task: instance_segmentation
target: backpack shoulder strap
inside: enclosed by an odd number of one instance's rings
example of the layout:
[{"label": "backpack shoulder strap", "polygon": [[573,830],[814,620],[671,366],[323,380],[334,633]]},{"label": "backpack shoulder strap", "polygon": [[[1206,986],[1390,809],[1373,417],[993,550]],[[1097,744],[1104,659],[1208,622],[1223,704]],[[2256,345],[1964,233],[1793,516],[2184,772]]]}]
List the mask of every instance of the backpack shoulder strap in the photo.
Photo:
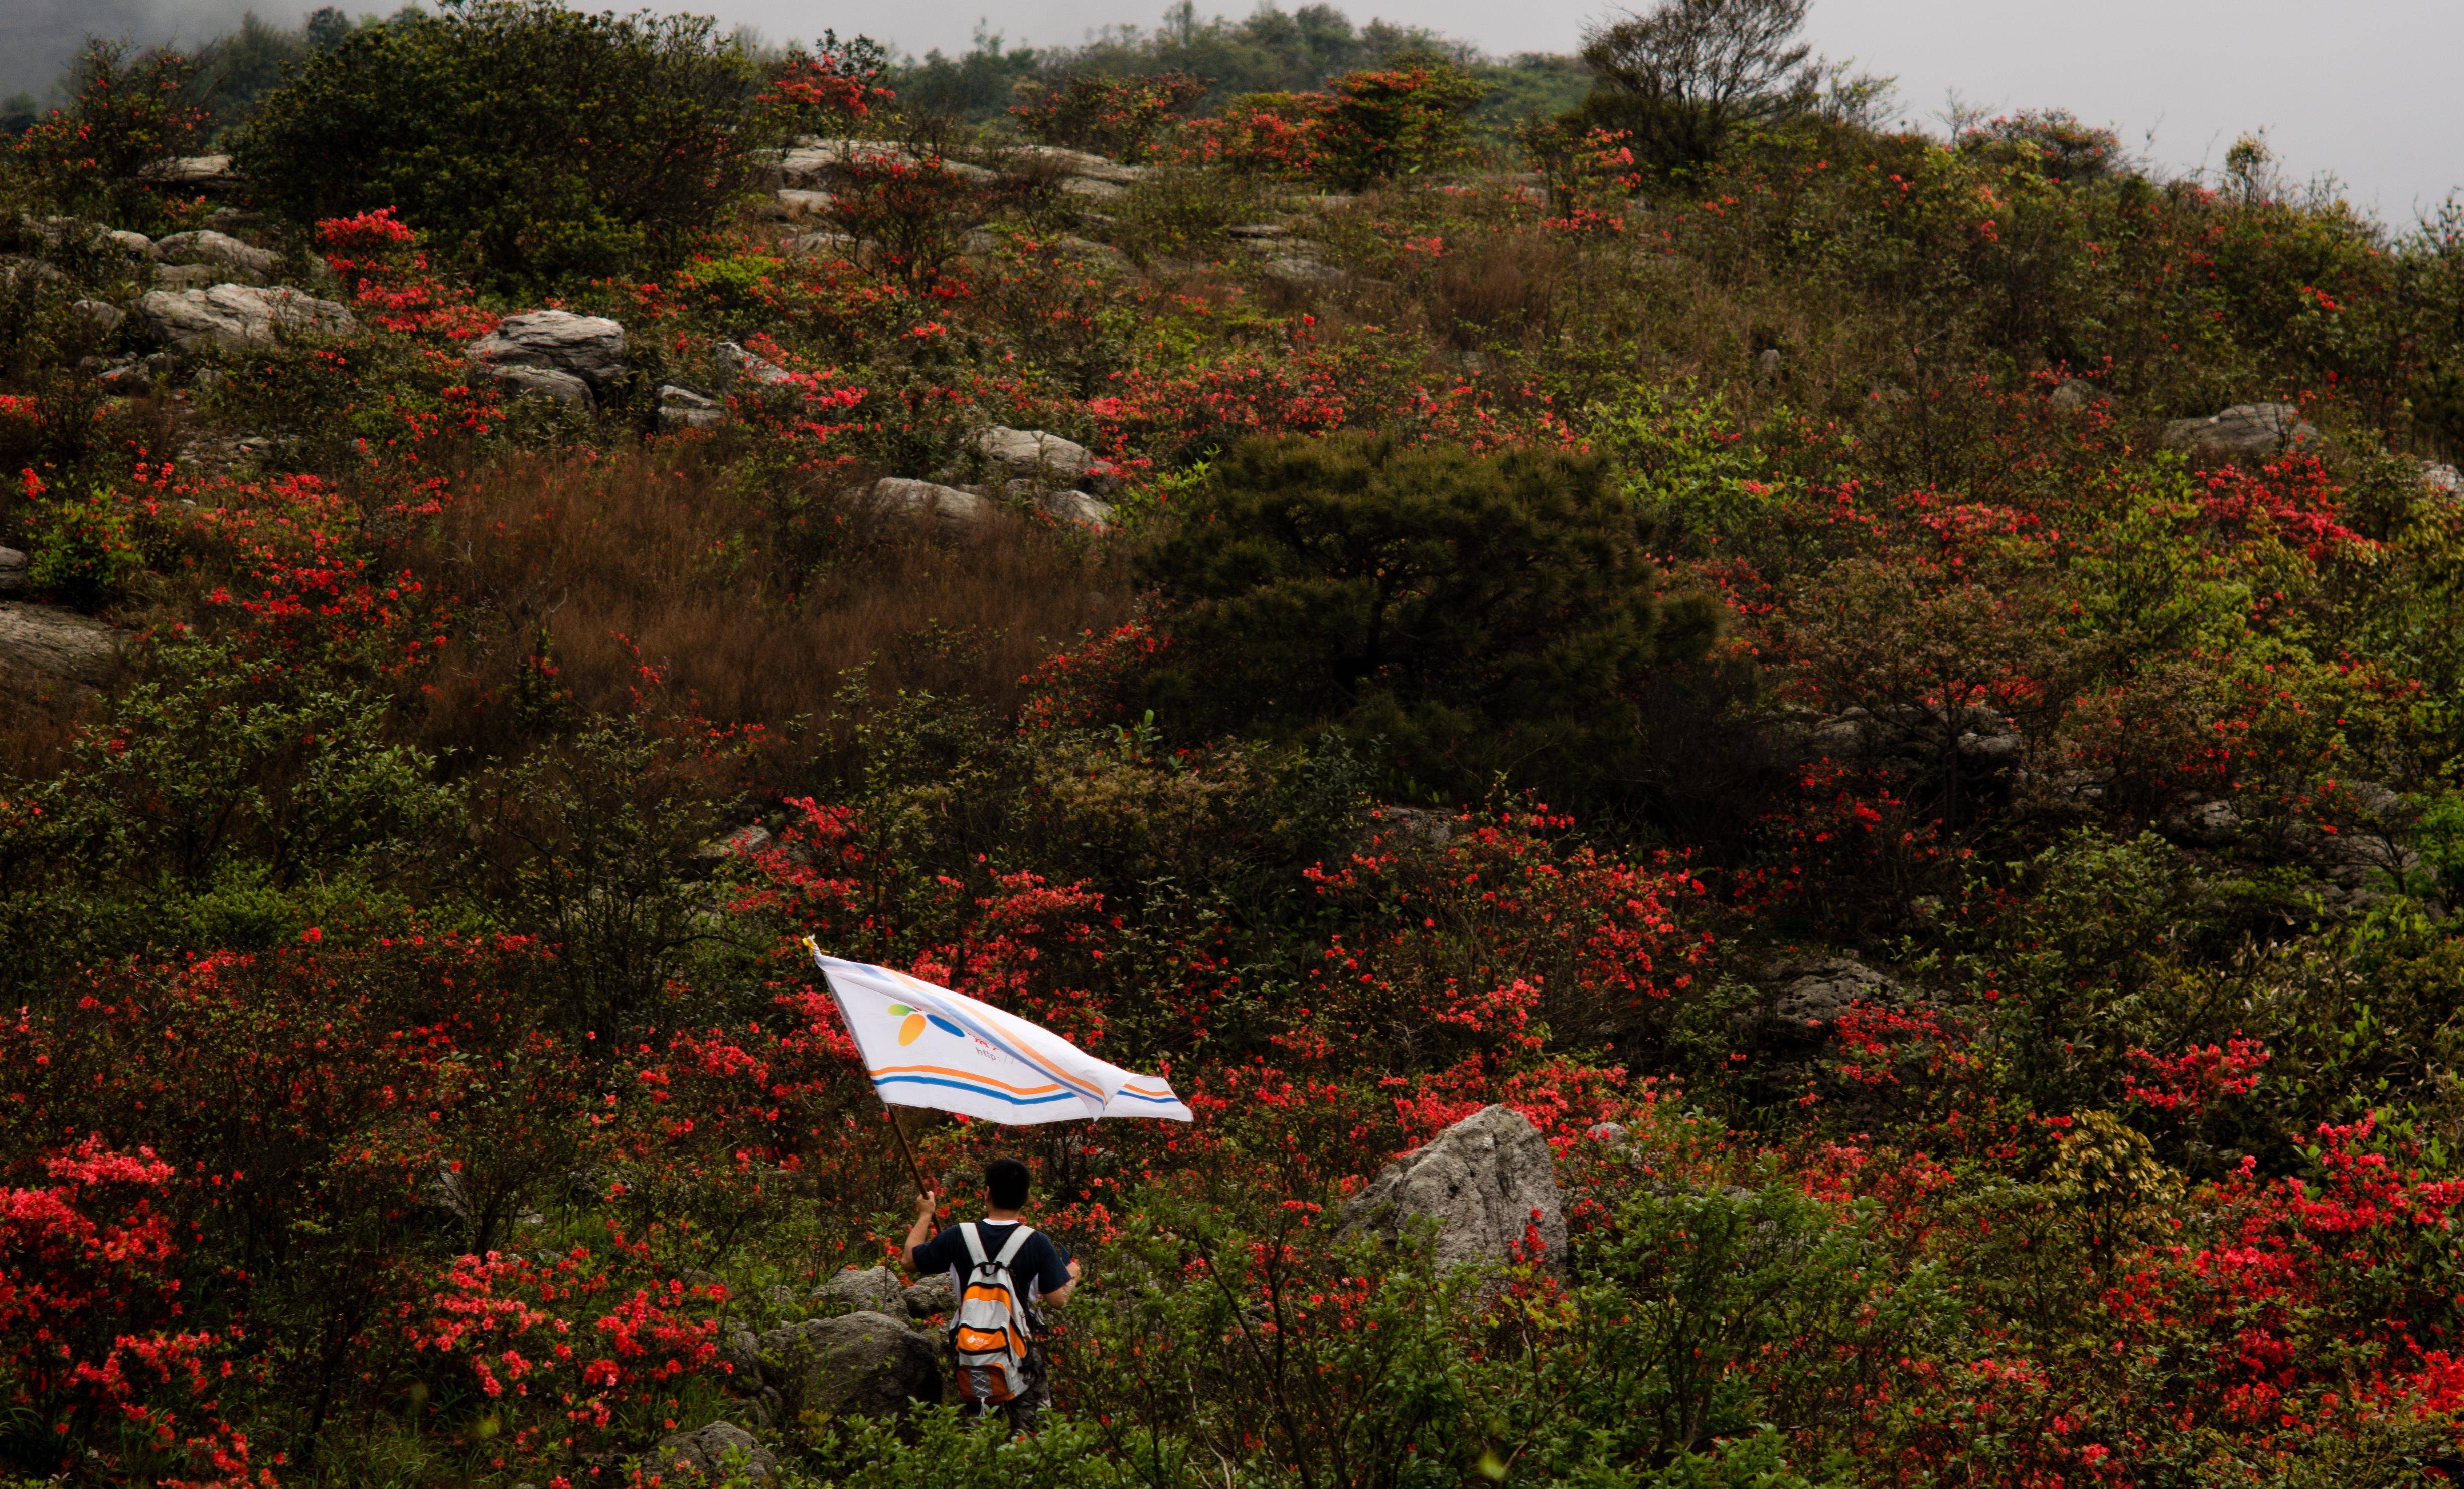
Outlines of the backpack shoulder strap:
[{"label": "backpack shoulder strap", "polygon": [[979,1267],[985,1263],[987,1256],[976,1222],[962,1222],[959,1229],[973,1266]]},{"label": "backpack shoulder strap", "polygon": [[1010,1267],[1025,1243],[1036,1232],[1022,1222],[1017,1227],[998,1257],[998,1264],[1006,1270]]}]

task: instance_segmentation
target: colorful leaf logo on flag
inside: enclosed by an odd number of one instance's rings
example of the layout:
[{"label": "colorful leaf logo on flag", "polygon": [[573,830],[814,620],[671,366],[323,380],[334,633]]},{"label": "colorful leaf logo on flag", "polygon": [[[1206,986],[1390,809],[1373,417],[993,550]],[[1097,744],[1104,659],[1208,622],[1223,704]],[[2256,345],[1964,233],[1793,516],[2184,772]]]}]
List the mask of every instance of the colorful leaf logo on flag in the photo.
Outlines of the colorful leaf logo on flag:
[{"label": "colorful leaf logo on flag", "polygon": [[947,1033],[963,1037],[965,1032],[958,1026],[937,1016],[928,1014],[902,1003],[890,1004],[887,1010],[891,1015],[904,1018],[898,1033],[898,1042],[903,1046],[912,1044],[922,1036],[928,1026],[937,1026]]}]

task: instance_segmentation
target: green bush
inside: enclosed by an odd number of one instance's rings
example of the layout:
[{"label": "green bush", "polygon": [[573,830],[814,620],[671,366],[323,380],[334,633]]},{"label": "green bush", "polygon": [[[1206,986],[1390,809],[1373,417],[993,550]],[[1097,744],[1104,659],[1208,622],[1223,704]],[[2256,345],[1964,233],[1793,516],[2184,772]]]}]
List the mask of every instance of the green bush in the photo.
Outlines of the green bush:
[{"label": "green bush", "polygon": [[130,517],[108,490],[99,490],[82,496],[66,495],[38,503],[32,525],[33,534],[29,578],[33,591],[80,609],[95,610],[117,599],[145,567]]},{"label": "green bush", "polygon": [[748,59],[716,39],[709,18],[593,16],[540,0],[451,0],[439,14],[407,10],[315,55],[238,136],[233,154],[265,203],[303,222],[385,208],[508,278],[615,274],[668,262],[717,218],[748,180],[755,79]]},{"label": "green bush", "polygon": [[1177,529],[1143,562],[1173,605],[1177,661],[1161,679],[1162,716],[1200,732],[1303,732],[1332,726],[1391,738],[1410,777],[1476,793],[1495,776],[1549,769],[1558,780],[1575,780],[1633,753],[1641,686],[1664,662],[1700,656],[1714,631],[1710,607],[1693,600],[1663,607],[1646,544],[1652,530],[1595,461],[1543,450],[1475,456],[1461,449],[1355,435],[1247,443],[1224,460]]}]

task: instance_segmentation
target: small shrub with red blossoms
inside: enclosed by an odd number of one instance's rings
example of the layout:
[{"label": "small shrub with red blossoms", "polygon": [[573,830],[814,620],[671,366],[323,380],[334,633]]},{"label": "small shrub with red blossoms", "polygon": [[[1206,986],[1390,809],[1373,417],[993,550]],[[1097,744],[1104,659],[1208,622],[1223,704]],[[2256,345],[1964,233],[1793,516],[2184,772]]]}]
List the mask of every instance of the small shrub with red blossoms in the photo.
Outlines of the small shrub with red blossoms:
[{"label": "small shrub with red blossoms", "polygon": [[1119,77],[1079,73],[1051,85],[1031,84],[1032,96],[1008,111],[1023,133],[1042,143],[1092,152],[1131,164],[1141,164],[1177,122],[1185,108],[1205,94],[1208,83],[1187,74],[1168,72],[1142,77]]}]

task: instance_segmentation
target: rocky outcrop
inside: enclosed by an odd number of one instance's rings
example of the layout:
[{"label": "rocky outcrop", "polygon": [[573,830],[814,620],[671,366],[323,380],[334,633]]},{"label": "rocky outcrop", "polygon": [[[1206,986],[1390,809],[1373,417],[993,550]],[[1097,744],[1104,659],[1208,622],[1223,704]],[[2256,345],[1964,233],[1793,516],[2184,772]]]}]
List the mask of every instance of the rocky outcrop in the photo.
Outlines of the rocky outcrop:
[{"label": "rocky outcrop", "polygon": [[916,158],[903,146],[886,142],[805,137],[793,147],[781,152],[771,164],[777,186],[795,188],[819,186],[848,164],[892,165],[916,164]]},{"label": "rocky outcrop", "polygon": [[1045,493],[1038,499],[1038,505],[1046,513],[1061,521],[1086,527],[1098,534],[1107,531],[1112,523],[1114,509],[1112,505],[1080,491],[1070,490]]},{"label": "rocky outcrop", "polygon": [[904,1290],[903,1302],[909,1316],[919,1321],[955,1313],[957,1303],[957,1290],[945,1274],[925,1280]]},{"label": "rocky outcrop", "polygon": [[869,1311],[893,1316],[906,1313],[905,1283],[885,1265],[868,1269],[844,1271],[825,1281],[814,1294],[815,1304],[841,1311]]},{"label": "rocky outcrop", "polygon": [[228,153],[203,156],[173,158],[157,162],[145,167],[140,174],[149,183],[177,191],[210,193],[229,189],[238,185],[239,179]]},{"label": "rocky outcrop", "polygon": [[1815,957],[1779,963],[1766,970],[1765,982],[1778,986],[1770,1013],[1773,1035],[1782,1043],[1821,1044],[1829,1040],[1841,1015],[1854,1005],[1896,1006],[1902,1001],[1899,987],[1892,979],[1858,961],[1842,957]]},{"label": "rocky outcrop", "polygon": [[990,517],[994,504],[982,496],[956,488],[907,478],[885,478],[874,483],[869,497],[882,511],[934,518],[942,528],[955,531],[973,530]]},{"label": "rocky outcrop", "polygon": [[590,384],[574,374],[551,368],[523,365],[494,365],[483,368],[488,379],[508,397],[539,396],[588,412],[596,407],[596,399]]},{"label": "rocky outcrop", "polygon": [[786,1326],[759,1336],[758,1347],[763,1383],[780,1393],[782,1410],[791,1420],[800,1414],[890,1416],[905,1412],[911,1402],[938,1405],[943,1393],[939,1353],[932,1338],[911,1326],[904,1319],[874,1311],[860,1311]]},{"label": "rocky outcrop", "polygon": [[107,678],[118,657],[121,633],[102,623],[58,607],[18,602],[0,602],[0,663],[70,681],[96,685]]},{"label": "rocky outcrop", "polygon": [[0,596],[11,596],[23,593],[27,585],[29,556],[23,551],[0,545]]},{"label": "rocky outcrop", "polygon": [[1916,706],[1853,707],[1829,715],[1803,709],[1784,711],[1769,717],[1765,734],[1776,753],[1798,758],[1887,760],[1917,769],[1941,761],[1946,746],[1967,773],[1992,773],[2023,759],[2028,742],[2013,723],[1990,705],[1972,705],[1954,710]]},{"label": "rocky outcrop", "polygon": [[1341,283],[1348,277],[1342,271],[1313,256],[1303,253],[1282,253],[1268,259],[1260,271],[1268,278],[1292,285],[1325,285]]},{"label": "rocky outcrop", "polygon": [[193,265],[213,267],[246,278],[246,282],[260,283],[273,275],[280,265],[278,254],[252,246],[227,234],[208,230],[177,233],[152,241],[152,253],[164,263],[173,265]]},{"label": "rocky outcrop", "polygon": [[779,246],[781,252],[795,255],[844,254],[855,247],[854,237],[842,231],[821,230],[797,234],[782,240]]},{"label": "rocky outcrop", "polygon": [[2168,421],[2161,437],[2166,448],[2190,451],[2205,459],[2269,458],[2320,438],[2318,429],[2305,421],[2297,405],[2281,404],[2250,404],[2231,406],[2211,417]]},{"label": "rocky outcrop", "polygon": [[1568,1235],[1551,1146],[1529,1120],[1509,1106],[1497,1104],[1466,1117],[1385,1170],[1343,1207],[1341,1235],[1401,1237],[1420,1226],[1434,1224],[1433,1258],[1441,1267],[1504,1261],[1524,1243],[1528,1228],[1536,1227],[1547,1266],[1562,1270],[1568,1256]]},{"label": "rocky outcrop", "polygon": [[765,387],[792,385],[795,378],[782,367],[732,340],[721,340],[714,343],[713,354],[723,386],[742,381]]},{"label": "rocky outcrop", "polygon": [[997,426],[979,433],[974,442],[977,451],[1006,475],[1015,478],[1074,484],[1087,474],[1094,463],[1092,455],[1083,446],[1042,430],[1023,430]]},{"label": "rocky outcrop", "polygon": [[1134,184],[1145,179],[1149,173],[1149,167],[1122,163],[1099,155],[1051,145],[1031,145],[1019,148],[1015,155],[1021,163],[1057,169],[1066,178],[1084,179],[1121,185]]},{"label": "rocky outcrop", "polygon": [[289,336],[349,335],[358,325],[347,307],[288,288],[219,284],[209,288],[150,292],[138,301],[134,317],[150,337],[181,351],[192,354],[218,348],[235,350],[274,346]]},{"label": "rocky outcrop", "polygon": [[1074,235],[1064,234],[1054,245],[1057,253],[1086,265],[1110,271],[1125,271],[1131,266],[1128,256],[1116,249],[1105,244]]},{"label": "rocky outcrop", "polygon": [[71,304],[68,311],[69,319],[87,335],[99,339],[107,336],[125,321],[125,313],[105,301],[91,299],[79,299]]},{"label": "rocky outcrop", "polygon": [[744,1428],[721,1421],[691,1433],[676,1434],[662,1439],[646,1458],[644,1468],[664,1485],[704,1484],[715,1485],[731,1482],[770,1483],[777,1478],[779,1466],[776,1456]]},{"label": "rocky outcrop", "polygon": [[567,374],[603,392],[625,375],[627,343],[625,328],[615,320],[551,310],[505,318],[495,331],[467,344],[464,354],[470,361],[492,368],[527,367]]},{"label": "rocky outcrop", "polygon": [[660,387],[658,416],[662,427],[671,430],[685,428],[708,429],[716,427],[725,422],[728,410],[715,399],[680,385],[670,384]]}]

